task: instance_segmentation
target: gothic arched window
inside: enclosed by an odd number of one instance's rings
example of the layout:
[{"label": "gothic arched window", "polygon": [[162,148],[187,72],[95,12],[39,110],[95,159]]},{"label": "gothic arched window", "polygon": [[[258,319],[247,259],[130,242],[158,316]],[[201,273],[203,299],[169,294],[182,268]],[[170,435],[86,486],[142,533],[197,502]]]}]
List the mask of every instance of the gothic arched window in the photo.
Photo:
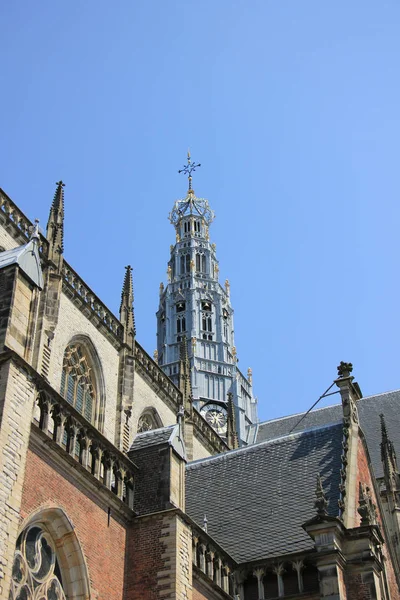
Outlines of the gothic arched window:
[{"label": "gothic arched window", "polygon": [[156,410],[149,408],[144,411],[139,418],[138,422],[137,433],[140,433],[162,427],[162,423],[160,418]]},{"label": "gothic arched window", "polygon": [[61,393],[67,401],[71,404],[89,421],[94,423],[96,418],[97,393],[91,363],[83,345],[78,342],[69,345],[64,354],[61,383]]},{"label": "gothic arched window", "polygon": [[55,545],[49,533],[40,526],[34,525],[25,529],[18,538],[12,570],[12,581],[9,600],[27,600],[33,598],[41,600],[65,600],[66,596],[64,592],[62,578]]}]

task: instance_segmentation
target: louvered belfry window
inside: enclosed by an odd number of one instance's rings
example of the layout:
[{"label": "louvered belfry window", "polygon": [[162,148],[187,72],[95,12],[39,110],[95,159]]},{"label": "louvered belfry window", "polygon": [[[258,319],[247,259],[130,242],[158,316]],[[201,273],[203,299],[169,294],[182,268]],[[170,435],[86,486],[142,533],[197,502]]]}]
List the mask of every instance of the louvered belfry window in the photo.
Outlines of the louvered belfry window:
[{"label": "louvered belfry window", "polygon": [[72,405],[90,422],[94,422],[95,417],[96,393],[91,366],[84,348],[80,343],[69,345],[65,351],[63,365],[61,383],[61,393],[68,402]]}]

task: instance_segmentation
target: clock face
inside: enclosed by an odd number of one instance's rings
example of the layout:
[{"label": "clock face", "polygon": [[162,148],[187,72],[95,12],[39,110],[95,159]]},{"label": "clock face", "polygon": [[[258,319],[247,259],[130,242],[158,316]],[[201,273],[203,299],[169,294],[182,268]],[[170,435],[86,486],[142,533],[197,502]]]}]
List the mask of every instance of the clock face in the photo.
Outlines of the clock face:
[{"label": "clock face", "polygon": [[201,408],[201,412],[206,420],[213,428],[218,434],[224,434],[226,431],[227,417],[227,413],[225,409],[221,406],[216,404],[208,404]]}]

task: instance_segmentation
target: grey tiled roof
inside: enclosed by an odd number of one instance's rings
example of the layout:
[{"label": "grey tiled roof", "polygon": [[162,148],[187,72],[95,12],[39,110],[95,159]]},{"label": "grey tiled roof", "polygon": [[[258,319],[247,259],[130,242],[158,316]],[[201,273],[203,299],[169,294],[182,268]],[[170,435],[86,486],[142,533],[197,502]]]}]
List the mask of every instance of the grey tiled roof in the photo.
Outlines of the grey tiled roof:
[{"label": "grey tiled roof", "polygon": [[[380,447],[381,435],[379,414],[384,413],[389,436],[394,444],[397,455],[400,459],[400,390],[363,398],[358,401],[359,418],[361,427],[365,435],[372,463],[376,477],[383,477],[383,471],[380,456]],[[294,432],[299,431],[312,427],[326,425],[339,422],[342,418],[342,405],[334,405],[312,411],[295,427]],[[304,413],[265,422],[259,424],[257,442],[268,440],[287,434],[298,422]]]},{"label": "grey tiled roof", "polygon": [[137,434],[134,440],[130,450],[137,450],[164,443],[167,443],[170,439],[174,431],[175,425],[169,426],[157,429],[151,430]]},{"label": "grey tiled roof", "polygon": [[275,555],[282,555],[313,548],[313,542],[300,526],[315,515],[314,503],[317,473],[320,473],[329,503],[329,514],[338,515],[338,505],[343,431],[341,424],[298,433],[191,463],[187,466],[186,487],[187,492],[186,509],[189,516],[201,526],[206,513],[208,521],[208,532],[237,562],[245,562]]}]

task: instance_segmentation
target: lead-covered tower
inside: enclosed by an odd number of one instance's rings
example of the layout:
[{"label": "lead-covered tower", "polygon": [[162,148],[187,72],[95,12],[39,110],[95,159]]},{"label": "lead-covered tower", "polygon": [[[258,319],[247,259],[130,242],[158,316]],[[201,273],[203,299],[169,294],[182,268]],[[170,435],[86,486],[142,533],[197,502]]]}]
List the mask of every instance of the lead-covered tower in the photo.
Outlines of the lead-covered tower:
[{"label": "lead-covered tower", "polygon": [[234,404],[236,427],[240,445],[253,441],[249,432],[255,430],[249,426],[257,421],[257,406],[252,390],[252,376],[250,368],[246,378],[239,370],[234,338],[233,311],[230,300],[230,287],[227,279],[223,288],[218,281],[219,269],[215,245],[209,241],[209,227],[215,216],[206,199],[197,198],[192,187],[192,173],[198,165],[192,162],[188,152],[188,164],[180,171],[188,175],[189,187],[186,197],[176,201],[169,217],[176,230],[176,243],[171,245],[167,271],[168,283],[166,287],[161,283],[159,309],[157,313],[157,348],[156,359],[167,375],[178,385],[181,344],[186,341],[191,373],[191,381],[194,407],[201,412],[206,419],[222,437],[226,437],[229,406]]}]

